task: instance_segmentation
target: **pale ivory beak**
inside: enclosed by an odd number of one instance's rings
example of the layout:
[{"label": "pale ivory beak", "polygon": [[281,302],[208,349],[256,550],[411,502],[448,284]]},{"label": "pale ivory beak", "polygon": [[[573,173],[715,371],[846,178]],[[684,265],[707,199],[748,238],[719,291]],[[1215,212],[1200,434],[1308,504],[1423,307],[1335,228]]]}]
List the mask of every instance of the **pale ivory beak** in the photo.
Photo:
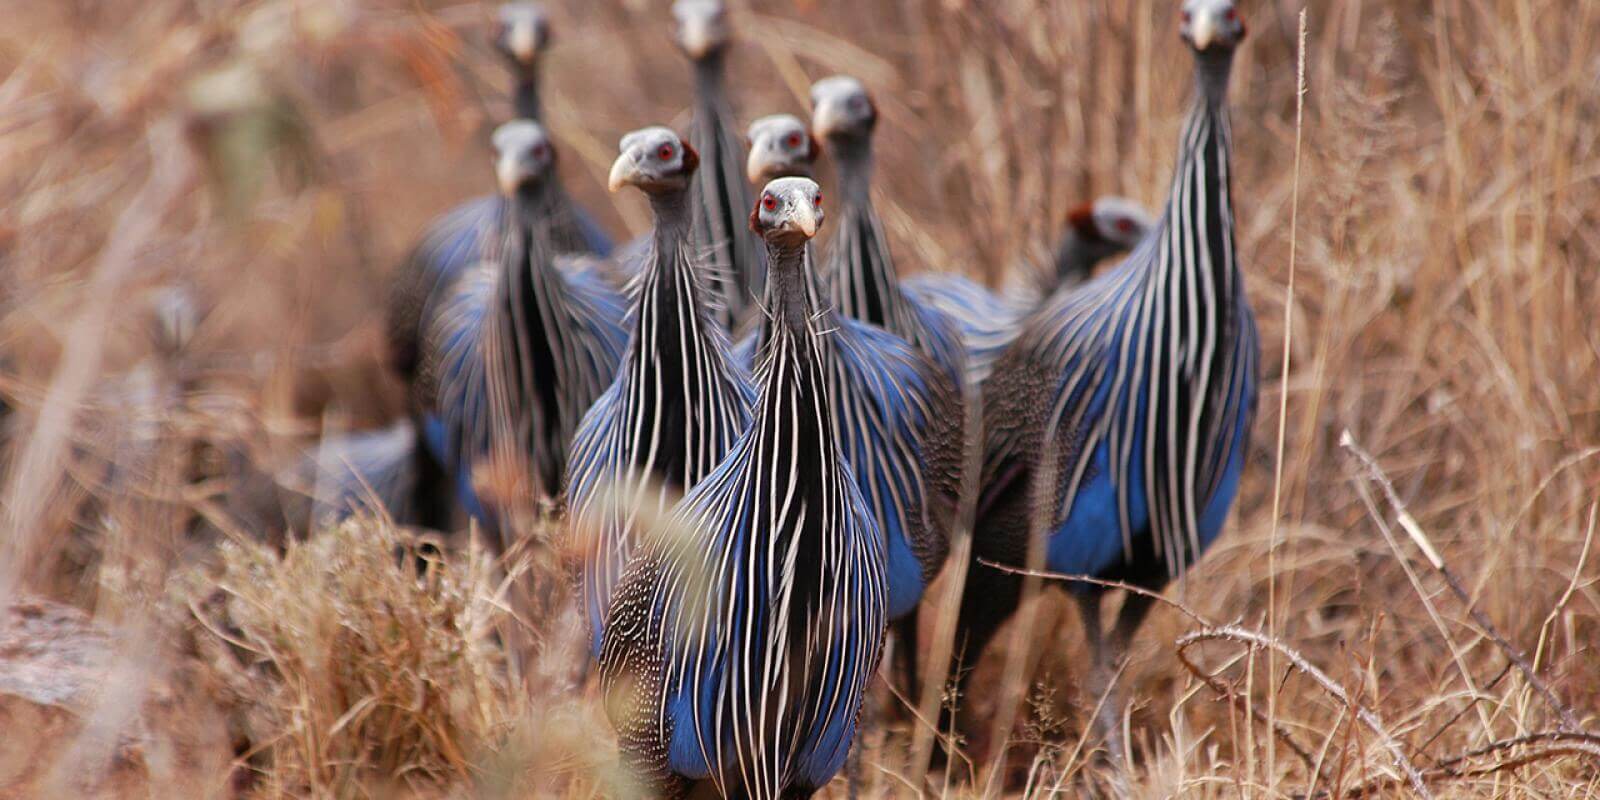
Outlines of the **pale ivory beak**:
[{"label": "pale ivory beak", "polygon": [[608,179],[608,187],[610,192],[615,193],[628,184],[636,174],[637,159],[630,151],[620,155],[614,163],[610,171]]},{"label": "pale ivory beak", "polygon": [[1218,29],[1214,15],[1204,12],[1195,15],[1191,23],[1191,43],[1198,50],[1205,51],[1216,38]]},{"label": "pale ivory beak", "polygon": [[532,62],[537,54],[537,41],[534,22],[530,20],[520,20],[514,24],[509,32],[508,41],[509,49],[519,62],[526,63]]}]

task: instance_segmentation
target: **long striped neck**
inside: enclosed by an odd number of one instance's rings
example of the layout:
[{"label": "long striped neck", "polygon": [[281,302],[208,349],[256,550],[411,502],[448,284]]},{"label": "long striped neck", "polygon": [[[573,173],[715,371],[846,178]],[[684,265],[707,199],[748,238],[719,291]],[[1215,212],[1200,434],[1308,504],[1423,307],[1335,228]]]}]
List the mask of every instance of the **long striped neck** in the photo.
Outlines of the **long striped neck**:
[{"label": "long striped neck", "polygon": [[538,68],[534,67],[518,67],[514,70],[513,108],[516,118],[542,122],[542,104],[540,94]]},{"label": "long striped neck", "polygon": [[829,255],[828,275],[832,303],[846,316],[882,327],[904,337],[912,338],[915,332],[900,291],[896,272],[881,225],[874,208],[870,189],[873,167],[873,156],[869,139],[836,137],[829,140],[829,151],[836,163],[841,195],[838,234]]},{"label": "long striped neck", "polygon": [[1223,334],[1233,330],[1238,305],[1242,300],[1242,277],[1235,250],[1233,208],[1231,198],[1231,129],[1226,109],[1227,89],[1232,54],[1207,52],[1196,55],[1197,95],[1183,129],[1180,154],[1162,225],[1160,249],[1152,284],[1178,309],[1179,322],[1194,331],[1196,322],[1213,320]]},{"label": "long striped neck", "polygon": [[693,61],[693,111],[696,116],[715,116],[719,117],[729,114],[730,108],[726,92],[726,79],[725,54],[720,49]]},{"label": "long striped neck", "polygon": [[711,316],[710,293],[696,273],[689,240],[691,213],[687,190],[650,196],[656,219],[653,255],[642,273],[631,349],[627,363],[631,425],[651,425],[653,430],[632,432],[643,439],[643,446],[631,449],[636,462],[650,467],[666,485],[681,492],[711,468],[738,431],[723,400],[733,381],[716,325]]},{"label": "long striped neck", "polygon": [[814,503],[811,514],[822,513],[824,500],[837,489],[842,464],[828,399],[824,355],[825,320],[819,317],[817,293],[806,272],[806,248],[803,242],[767,243],[770,271],[766,298],[771,318],[759,359],[761,374],[756,420],[762,469],[780,484],[786,477],[791,490],[803,489],[801,496]]},{"label": "long striped neck", "polygon": [[1111,252],[1105,245],[1091,240],[1075,228],[1069,228],[1063,235],[1055,250],[1053,273],[1046,275],[1041,284],[1041,293],[1047,296],[1062,288],[1072,288],[1091,278],[1095,264]]},{"label": "long striped neck", "polygon": [[553,491],[560,483],[565,453],[544,453],[544,443],[557,433],[565,433],[576,411],[565,407],[561,389],[577,380],[575,367],[566,356],[571,350],[567,287],[550,259],[548,219],[544,214],[550,199],[538,190],[524,190],[509,205],[503,230],[501,264],[491,326],[491,402],[496,403],[495,425],[510,425],[509,439],[525,443],[544,456],[539,482]]},{"label": "long striped neck", "polygon": [[1254,332],[1235,249],[1229,153],[1232,146],[1225,99],[1231,56],[1203,53],[1197,56],[1198,96],[1184,127],[1180,155],[1143,304],[1149,315],[1147,402],[1143,414],[1147,430],[1144,470],[1152,529],[1170,578],[1184,573],[1201,551],[1201,514],[1223,474],[1243,404],[1253,403]]},{"label": "long striped neck", "polygon": [[690,141],[700,154],[700,167],[694,177],[700,214],[696,242],[701,251],[710,253],[714,268],[707,281],[724,305],[722,320],[731,330],[763,282],[760,252],[744,221],[752,202],[742,170],[744,159],[738,136],[732,131],[733,113],[725,88],[725,54],[719,50],[694,61],[694,100]]}]

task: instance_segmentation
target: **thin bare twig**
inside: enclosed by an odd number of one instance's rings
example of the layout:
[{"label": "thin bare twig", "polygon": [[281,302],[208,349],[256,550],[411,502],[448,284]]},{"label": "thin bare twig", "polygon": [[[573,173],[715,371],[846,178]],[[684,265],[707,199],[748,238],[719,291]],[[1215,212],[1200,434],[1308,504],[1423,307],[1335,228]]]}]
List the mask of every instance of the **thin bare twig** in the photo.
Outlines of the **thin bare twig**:
[{"label": "thin bare twig", "polygon": [[[1423,773],[1424,780],[1431,784],[1480,777],[1521,767],[1533,763],[1563,756],[1586,755],[1600,762],[1600,737],[1594,734],[1547,731],[1497,741],[1463,753],[1445,761]],[[1383,777],[1363,783],[1342,793],[1342,797],[1361,797],[1399,785],[1395,777]],[[1530,747],[1535,749],[1512,758],[1461,770],[1461,766],[1471,761],[1523,747]],[[1316,797],[1327,797],[1325,793]]]},{"label": "thin bare twig", "polygon": [[[1268,552],[1269,597],[1267,611],[1269,632],[1276,637],[1279,623],[1277,612],[1277,554],[1278,550],[1288,403],[1288,377],[1291,365],[1294,297],[1297,257],[1299,194],[1306,86],[1307,11],[1303,8],[1298,15],[1295,145],[1291,194],[1291,219],[1289,243],[1288,274],[1284,294],[1284,322],[1280,377],[1279,414],[1275,454],[1271,523]],[[1267,726],[1276,729],[1277,691],[1268,693]],[[1274,759],[1273,740],[1268,739],[1268,769]],[[1269,658],[1268,673],[1276,673],[1276,664]],[[1297,750],[1309,765],[1311,760],[1305,752]]]},{"label": "thin bare twig", "polygon": [[1463,605],[1474,622],[1513,662],[1528,682],[1545,700],[1561,719],[1561,731],[1566,732],[1577,732],[1581,730],[1574,714],[1558,697],[1549,686],[1537,673],[1523,651],[1501,635],[1487,615],[1477,608],[1457,575],[1449,568],[1394,490],[1392,482],[1370,454],[1361,448],[1349,431],[1345,430],[1341,437],[1341,446],[1355,457],[1365,469],[1371,480],[1381,488],[1393,508],[1400,526],[1404,529]]},{"label": "thin bare twig", "polygon": [[[999,570],[1038,578],[1059,580],[1122,590],[1147,597],[1174,608],[1206,629],[1217,629],[1217,625],[1187,606],[1162,594],[1119,581],[1114,581],[1085,576],[1056,573],[1043,570],[1029,570],[980,559],[979,563]],[[1266,714],[1253,706],[1249,706],[1248,711],[1255,720],[1265,725],[1294,752],[1304,761],[1314,775],[1317,771],[1315,760],[1305,748],[1295,739],[1287,728],[1267,718]],[[1213,675],[1203,672],[1185,661],[1185,665],[1199,679],[1238,709],[1247,705],[1232,689]],[[1185,659],[1180,655],[1180,662]]]},{"label": "thin bare twig", "polygon": [[1182,635],[1176,642],[1179,658],[1190,671],[1198,673],[1197,668],[1187,657],[1186,652],[1189,647],[1204,641],[1234,641],[1256,648],[1272,650],[1282,656],[1294,667],[1310,678],[1325,691],[1352,709],[1357,719],[1377,735],[1389,753],[1396,766],[1405,776],[1414,791],[1422,797],[1431,797],[1422,772],[1412,763],[1398,742],[1375,713],[1358,703],[1342,686],[1296,651],[1272,637],[1234,625],[1223,625]]}]

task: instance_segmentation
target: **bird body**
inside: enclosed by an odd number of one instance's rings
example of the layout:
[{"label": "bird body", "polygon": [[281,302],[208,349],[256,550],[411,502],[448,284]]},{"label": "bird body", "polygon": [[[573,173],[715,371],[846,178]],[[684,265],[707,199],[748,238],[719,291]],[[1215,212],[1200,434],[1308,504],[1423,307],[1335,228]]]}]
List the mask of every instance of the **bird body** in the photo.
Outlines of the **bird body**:
[{"label": "bird body", "polygon": [[[830,306],[818,310],[820,328],[828,332],[820,352],[829,378],[829,403],[839,430],[835,434],[856,479],[858,487],[885,538],[889,569],[889,615],[893,621],[909,616],[948,555],[950,527],[957,511],[964,428],[959,397],[937,364],[905,340],[877,326],[844,316]],[[752,182],[771,177],[807,176],[817,146],[798,119],[783,114],[754,121],[748,130],[751,149],[747,171]],[[773,321],[769,316],[738,346],[740,363],[753,364],[762,342],[772,335]],[[807,289],[820,297],[811,247],[805,250]]]},{"label": "bird body", "polygon": [[[630,343],[615,380],[584,417],[574,442],[567,493],[571,525],[585,534],[582,591],[590,622],[592,655],[598,656],[611,595],[635,546],[641,514],[658,516],[720,463],[739,434],[748,426],[753,394],[748,374],[729,360],[727,334],[711,314],[710,291],[702,281],[689,239],[691,209],[687,192],[698,158],[669,129],[649,128],[625,136],[616,168],[617,182],[640,186],[650,196],[657,223],[634,305]],[[621,499],[606,503],[608,491]]]},{"label": "bird body", "polygon": [[[985,391],[985,450],[974,542],[974,559],[1026,567],[1030,533],[1042,521],[1047,569],[1160,588],[1192,566],[1218,535],[1237,490],[1257,403],[1258,335],[1235,250],[1226,90],[1233,47],[1244,34],[1231,0],[1186,0],[1183,31],[1195,49],[1199,92],[1181,135],[1179,158],[1165,210],[1154,230],[1122,264],[1076,291],[1058,293],[1029,319],[996,364]],[[1019,601],[1021,577],[980,563],[973,566],[958,628],[969,665]],[[1101,683],[1151,605],[1148,597],[1131,594],[1124,600],[1109,657],[1099,638],[1101,586],[1075,585]],[[1121,709],[1110,701],[1098,727],[1113,738]]]},{"label": "bird body", "polygon": [[512,122],[495,132],[503,190],[509,195],[496,224],[499,240],[492,258],[461,278],[444,300],[425,337],[418,393],[428,414],[421,435],[454,478],[462,508],[493,531],[497,525],[493,504],[478,496],[474,482],[476,468],[497,451],[529,477],[534,494],[553,498],[562,488],[569,449],[579,421],[612,380],[627,343],[626,304],[595,265],[562,268],[550,257],[542,192],[547,190],[548,142],[535,122]]},{"label": "bird body", "polygon": [[[386,316],[388,349],[392,366],[408,382],[414,379],[419,363],[419,341],[454,283],[471,268],[488,258],[498,245],[499,224],[507,212],[504,194],[491,194],[469,199],[438,217],[427,226],[396,272],[391,288]],[[539,65],[550,36],[544,11],[535,3],[515,2],[501,6],[492,43],[505,60],[513,76],[513,106],[517,119],[539,122],[542,112],[539,96]],[[545,196],[549,248],[556,254],[587,254],[606,258],[612,251],[612,242],[592,217],[555,185]]]},{"label": "bird body", "polygon": [[786,179],[769,184],[751,224],[765,233],[769,258],[768,311],[776,317],[762,349],[758,396],[751,425],[714,471],[690,491],[673,517],[672,531],[646,541],[617,590],[600,661],[609,714],[617,727],[624,760],[647,790],[660,797],[680,797],[708,782],[724,797],[808,798],[841,769],[854,736],[861,701],[881,654],[887,599],[883,544],[835,438],[816,297],[804,277],[804,245],[821,221],[820,197],[810,180]]},{"label": "bird body", "polygon": [[731,35],[722,0],[679,0],[672,9],[677,21],[679,45],[693,62],[694,96],[689,142],[701,156],[701,165],[695,176],[691,197],[699,212],[695,215],[694,240],[700,252],[708,254],[713,288],[724,302],[723,323],[732,330],[761,290],[764,268],[763,255],[758,241],[744,223],[753,202],[743,173],[745,157],[726,87],[726,56]]},{"label": "bird body", "polygon": [[984,382],[992,370],[995,361],[1021,328],[1025,317],[1058,292],[1072,290],[1088,280],[1098,262],[1127,252],[1145,237],[1154,222],[1137,203],[1108,195],[1071,211],[1054,250],[1049,269],[1023,267],[1023,271],[1036,273],[1033,284],[1017,284],[997,293],[957,273],[920,273],[901,282],[906,293],[925,305],[937,308],[958,323],[967,351],[968,376],[975,384]]}]

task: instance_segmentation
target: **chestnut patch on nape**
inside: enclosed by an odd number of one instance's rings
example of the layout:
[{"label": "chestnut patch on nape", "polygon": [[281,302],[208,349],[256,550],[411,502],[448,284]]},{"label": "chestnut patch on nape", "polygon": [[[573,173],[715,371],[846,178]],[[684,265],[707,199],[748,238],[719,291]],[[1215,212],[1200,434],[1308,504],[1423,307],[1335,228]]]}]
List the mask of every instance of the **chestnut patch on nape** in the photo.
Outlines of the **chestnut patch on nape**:
[{"label": "chestnut patch on nape", "polygon": [[807,129],[806,134],[808,142],[808,147],[806,155],[806,163],[814,163],[821,150],[820,144],[814,135]]},{"label": "chestnut patch on nape", "polygon": [[690,174],[696,171],[699,165],[700,159],[697,152],[686,140],[681,143],[682,151],[682,172],[685,174]]},{"label": "chestnut patch on nape", "polygon": [[1094,223],[1092,204],[1080,204],[1069,211],[1066,216],[1066,223],[1081,234],[1088,237],[1099,238],[1099,232]]},{"label": "chestnut patch on nape", "polygon": [[751,231],[759,235],[765,233],[760,221],[760,200],[758,200],[756,206],[749,215],[748,226]]}]

